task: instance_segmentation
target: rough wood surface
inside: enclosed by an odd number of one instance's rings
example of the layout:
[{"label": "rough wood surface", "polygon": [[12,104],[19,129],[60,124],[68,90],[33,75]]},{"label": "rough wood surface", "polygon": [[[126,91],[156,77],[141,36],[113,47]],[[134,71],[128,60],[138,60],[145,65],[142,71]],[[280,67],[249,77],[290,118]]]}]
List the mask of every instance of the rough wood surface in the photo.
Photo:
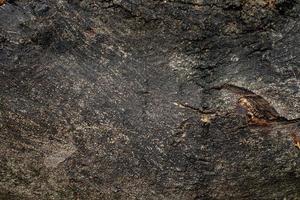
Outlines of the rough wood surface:
[{"label": "rough wood surface", "polygon": [[300,123],[274,123],[264,126],[257,126],[248,123],[247,112],[238,108],[237,103],[241,95],[224,90],[211,90],[212,87],[228,83],[244,88],[262,97],[280,116],[290,120],[300,118],[300,19],[300,6],[298,0],[136,0],[54,0],[50,1],[16,0],[7,2],[0,6],[0,199],[83,199],[144,199],[148,200],[245,199],[300,199],[300,151],[295,144],[299,147]]}]

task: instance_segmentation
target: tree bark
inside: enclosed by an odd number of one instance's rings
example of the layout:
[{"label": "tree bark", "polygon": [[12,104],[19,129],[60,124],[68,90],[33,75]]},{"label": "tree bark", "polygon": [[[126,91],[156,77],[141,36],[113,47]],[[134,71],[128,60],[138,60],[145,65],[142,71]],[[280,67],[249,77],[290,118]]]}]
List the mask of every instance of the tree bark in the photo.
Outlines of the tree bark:
[{"label": "tree bark", "polygon": [[298,0],[236,0],[232,1],[196,0],[120,0],[82,1],[78,0],[26,1],[15,0],[5,2],[0,8],[0,193],[0,199],[171,199],[300,199],[300,150],[294,145],[296,136],[300,136],[300,123],[273,123],[267,126],[250,125],[244,110],[240,111],[237,100],[244,95],[226,90],[215,90],[210,88],[227,83],[246,89],[264,98],[283,118],[292,119],[300,118],[299,83],[300,67],[300,6]]}]

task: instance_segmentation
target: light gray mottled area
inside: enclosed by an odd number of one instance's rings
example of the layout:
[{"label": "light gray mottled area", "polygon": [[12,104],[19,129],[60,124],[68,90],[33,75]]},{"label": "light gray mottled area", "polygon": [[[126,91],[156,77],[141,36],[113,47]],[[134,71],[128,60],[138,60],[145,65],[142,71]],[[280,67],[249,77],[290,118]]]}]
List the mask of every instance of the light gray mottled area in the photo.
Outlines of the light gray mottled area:
[{"label": "light gray mottled area", "polygon": [[[207,90],[208,88],[228,82],[248,89],[264,97],[283,116],[291,119],[300,118],[299,86],[300,46],[299,2],[290,0],[276,1],[160,1],[112,0],[94,1],[27,1],[8,3],[0,8],[0,199],[178,199],[300,199],[300,151],[294,146],[291,132],[300,135],[299,124],[275,124],[269,127],[249,127],[244,116],[236,112],[236,101],[239,96],[226,91]],[[207,124],[199,113],[183,107],[179,103],[187,103],[195,107],[215,111],[223,114],[214,116]]]}]

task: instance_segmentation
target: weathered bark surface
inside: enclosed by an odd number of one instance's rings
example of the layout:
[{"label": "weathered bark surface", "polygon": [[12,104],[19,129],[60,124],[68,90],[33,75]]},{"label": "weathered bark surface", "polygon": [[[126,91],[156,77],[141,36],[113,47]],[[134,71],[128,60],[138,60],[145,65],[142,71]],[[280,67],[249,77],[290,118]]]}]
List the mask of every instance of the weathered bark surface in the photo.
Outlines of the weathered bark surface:
[{"label": "weathered bark surface", "polygon": [[[244,115],[235,111],[238,96],[227,91],[213,91],[206,88],[227,82],[246,88],[264,97],[283,116],[289,119],[300,118],[299,82],[300,74],[300,6],[297,0],[236,0],[232,1],[194,0],[112,0],[92,1],[66,0],[41,1],[12,1],[0,7],[0,193],[0,199],[198,199],[300,199],[300,152],[293,144],[291,133],[300,134],[299,125],[295,123],[290,125],[275,124],[269,127],[248,127]],[[178,106],[179,102],[220,113],[208,123],[201,119],[200,114],[190,109]]]}]

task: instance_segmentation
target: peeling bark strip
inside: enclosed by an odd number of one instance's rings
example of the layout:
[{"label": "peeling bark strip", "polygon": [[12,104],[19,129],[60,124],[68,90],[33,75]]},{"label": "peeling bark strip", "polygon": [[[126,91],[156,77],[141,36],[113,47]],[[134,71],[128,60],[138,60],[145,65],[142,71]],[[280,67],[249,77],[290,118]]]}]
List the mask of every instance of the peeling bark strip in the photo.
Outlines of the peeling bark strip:
[{"label": "peeling bark strip", "polygon": [[[151,0],[147,1],[133,0],[67,0],[35,1],[7,0],[0,3],[0,199],[56,199],[60,200],[111,199],[173,200],[224,199],[300,199],[300,128],[299,124],[300,110],[300,56],[300,6],[298,0],[201,0]],[[210,89],[225,83],[232,83],[217,90]]]},{"label": "peeling bark strip", "polygon": [[273,122],[295,122],[300,121],[299,119],[297,119],[289,120],[284,117],[280,116],[280,115],[273,106],[269,105],[271,104],[261,96],[256,94],[253,92],[244,88],[229,84],[225,84],[219,87],[214,87],[211,89],[216,89],[220,90],[225,89],[235,94],[240,96],[238,100],[238,106],[244,110],[248,118],[250,123],[257,125],[268,125]]}]

